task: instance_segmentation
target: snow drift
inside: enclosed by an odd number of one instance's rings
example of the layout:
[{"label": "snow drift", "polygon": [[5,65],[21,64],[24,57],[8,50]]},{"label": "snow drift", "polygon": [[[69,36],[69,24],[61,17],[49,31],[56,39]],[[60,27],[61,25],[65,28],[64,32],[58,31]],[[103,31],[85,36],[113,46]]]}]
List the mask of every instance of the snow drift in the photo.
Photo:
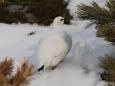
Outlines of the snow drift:
[{"label": "snow drift", "polygon": [[[34,77],[34,79],[29,86],[105,86],[103,85],[107,83],[103,81],[102,81],[99,74],[104,71],[97,67],[98,62],[98,58],[96,58],[105,54],[113,55],[115,47],[114,47],[109,43],[108,43],[102,38],[98,38],[96,37],[96,33],[95,26],[92,26],[87,29],[84,29],[87,24],[90,21],[84,21],[76,20],[78,21],[73,20],[74,25],[64,25],[65,30],[72,36],[72,42],[73,40],[72,48],[68,55],[62,63],[53,71],[47,68],[47,70],[42,74],[36,74]],[[21,60],[25,59],[25,58],[30,60],[35,66],[36,64],[36,70],[38,66],[37,67],[38,62],[36,60],[36,49],[40,36],[46,32],[51,28],[51,26],[45,27],[46,26],[41,26],[34,24],[35,25],[25,24],[11,24],[11,25],[0,23],[0,61],[1,61],[6,57],[10,57],[15,59],[15,66],[19,65],[20,61]],[[73,17],[73,19],[76,19],[76,14],[74,13],[78,10],[76,10],[76,5],[80,3],[84,3],[89,4],[92,0],[87,0],[83,1],[79,0],[69,0],[68,9],[70,10],[70,13]],[[104,7],[105,1],[93,0],[93,1],[96,1],[102,7]],[[36,34],[30,35],[27,34],[32,32],[36,32],[34,33]],[[68,0],[64,0],[67,1],[68,1]]]}]

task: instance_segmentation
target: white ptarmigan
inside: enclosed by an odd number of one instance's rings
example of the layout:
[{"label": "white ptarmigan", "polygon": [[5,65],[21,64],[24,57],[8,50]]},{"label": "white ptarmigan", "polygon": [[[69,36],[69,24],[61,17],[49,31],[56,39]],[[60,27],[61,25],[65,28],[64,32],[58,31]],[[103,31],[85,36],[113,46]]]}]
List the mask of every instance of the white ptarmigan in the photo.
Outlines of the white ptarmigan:
[{"label": "white ptarmigan", "polygon": [[37,49],[37,56],[39,67],[38,72],[41,73],[44,69],[45,71],[45,68],[49,66],[54,67],[55,67],[66,57],[70,50],[72,45],[72,37],[65,31],[63,27],[64,19],[63,17],[59,16],[60,17],[56,17],[53,22],[52,29],[41,36],[41,37],[38,44]]}]

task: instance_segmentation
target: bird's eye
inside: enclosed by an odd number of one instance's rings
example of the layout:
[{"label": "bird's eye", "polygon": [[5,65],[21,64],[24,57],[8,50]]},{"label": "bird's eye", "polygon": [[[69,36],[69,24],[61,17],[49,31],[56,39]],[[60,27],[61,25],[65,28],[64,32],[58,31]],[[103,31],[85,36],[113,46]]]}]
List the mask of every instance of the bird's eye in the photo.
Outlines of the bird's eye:
[{"label": "bird's eye", "polygon": [[62,22],[64,19],[61,19]]}]

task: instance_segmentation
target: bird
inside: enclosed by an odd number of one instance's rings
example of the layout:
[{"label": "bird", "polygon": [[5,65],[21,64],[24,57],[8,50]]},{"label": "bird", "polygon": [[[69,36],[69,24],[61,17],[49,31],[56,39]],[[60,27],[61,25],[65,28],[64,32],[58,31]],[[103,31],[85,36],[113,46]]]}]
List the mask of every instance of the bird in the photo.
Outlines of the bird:
[{"label": "bird", "polygon": [[59,16],[57,17],[53,20],[53,21],[51,29],[41,36],[38,43],[37,48],[37,57],[39,66],[38,71],[40,73],[42,73],[46,68],[47,67],[51,67],[52,70],[56,68],[61,61],[66,57],[70,50],[72,45],[72,39],[71,35],[70,35],[64,30],[63,26],[64,22],[64,18],[60,16]]}]

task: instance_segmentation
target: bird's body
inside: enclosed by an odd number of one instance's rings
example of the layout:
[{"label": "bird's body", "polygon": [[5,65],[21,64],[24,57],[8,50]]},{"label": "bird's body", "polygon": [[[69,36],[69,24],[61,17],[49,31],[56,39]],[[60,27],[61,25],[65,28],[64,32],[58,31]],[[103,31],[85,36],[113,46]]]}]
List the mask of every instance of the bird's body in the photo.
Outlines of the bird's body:
[{"label": "bird's body", "polygon": [[58,22],[59,20],[60,19],[64,17],[58,17],[56,18],[60,18],[55,21],[55,18],[53,23],[54,25],[50,31],[47,32],[43,35],[41,37],[38,44],[37,51],[37,56],[39,64],[39,69],[37,70],[41,71],[42,70],[41,67],[43,67],[43,71],[46,67],[50,66],[52,67],[53,66],[57,66],[67,55],[71,48],[72,43],[72,39],[70,35],[66,33],[64,29],[62,28],[64,27],[58,26],[60,27],[54,26],[57,25],[57,20]]}]

